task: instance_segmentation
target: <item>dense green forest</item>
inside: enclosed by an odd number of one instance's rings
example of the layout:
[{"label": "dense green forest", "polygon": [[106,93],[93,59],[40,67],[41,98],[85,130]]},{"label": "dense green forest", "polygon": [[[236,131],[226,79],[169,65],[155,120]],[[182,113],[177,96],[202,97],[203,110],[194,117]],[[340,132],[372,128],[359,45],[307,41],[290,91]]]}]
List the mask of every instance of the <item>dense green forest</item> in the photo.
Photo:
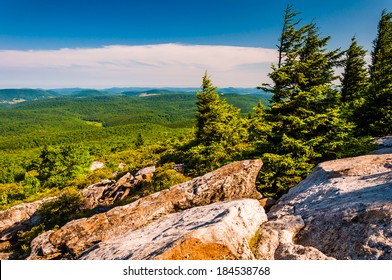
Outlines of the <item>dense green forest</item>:
[{"label": "dense green forest", "polygon": [[[46,182],[48,178],[39,173],[40,168],[36,163],[43,159],[43,152],[50,150],[55,154],[72,147],[69,151],[87,151],[89,165],[94,160],[105,161],[106,169],[96,172],[98,177],[84,169],[82,178],[78,178],[77,187],[83,187],[116,171],[118,164],[124,162],[136,168],[158,160],[158,154],[170,144],[185,138],[192,133],[195,122],[196,103],[197,99],[194,93],[158,89],[146,91],[127,91],[122,94],[107,94],[97,90],[82,90],[76,89],[73,94],[69,92],[65,95],[47,98],[37,99],[35,90],[31,90],[32,98],[24,96],[27,101],[0,107],[0,207],[5,208],[21,201],[37,199],[71,184],[62,179],[50,185]],[[241,109],[244,117],[251,113],[254,106],[261,99],[267,104],[269,94],[239,94],[232,93],[223,95],[229,102]],[[31,182],[40,184],[31,192]]]}]

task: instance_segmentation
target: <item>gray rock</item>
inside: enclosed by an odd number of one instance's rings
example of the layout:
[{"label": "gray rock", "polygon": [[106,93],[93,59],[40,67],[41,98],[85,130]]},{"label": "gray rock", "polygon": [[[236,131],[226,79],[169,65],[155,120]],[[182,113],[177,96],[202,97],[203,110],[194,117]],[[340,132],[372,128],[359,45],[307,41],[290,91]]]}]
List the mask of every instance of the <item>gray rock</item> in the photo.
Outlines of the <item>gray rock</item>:
[{"label": "gray rock", "polygon": [[49,230],[49,231],[43,233],[33,240],[30,245],[31,252],[34,252],[30,255],[33,256],[27,259],[34,259],[34,256],[38,256],[40,258],[43,256],[47,256],[47,259],[51,259],[57,257],[61,255],[58,251],[53,245],[49,243],[45,243],[45,245],[41,247],[41,242],[47,238],[54,232],[53,230]]},{"label": "gray rock", "polygon": [[185,171],[185,165],[183,164],[175,164],[173,168],[175,170],[180,173],[184,173]]},{"label": "gray rock", "polygon": [[260,229],[258,231],[258,241],[255,250],[255,255],[257,259],[270,260],[278,259],[279,260],[324,260],[331,259],[315,248],[302,246],[303,245],[294,244],[293,239],[305,225],[304,221],[302,220],[301,216],[286,215],[281,217],[280,219],[269,221],[261,225]]},{"label": "gray rock", "polygon": [[381,148],[385,148],[390,147],[391,149],[392,145],[392,136],[385,136],[380,138],[375,141],[377,145]]},{"label": "gray rock", "polygon": [[377,146],[377,148],[374,152],[373,150],[373,154],[388,154],[392,153],[392,136],[384,136],[386,137],[382,137],[376,140],[375,143]]},{"label": "gray rock", "polygon": [[307,178],[281,198],[268,214],[270,222],[281,222],[289,216],[299,216],[304,222],[304,227],[291,237],[297,245],[315,248],[327,256],[339,259],[392,259],[392,153],[383,155],[372,155],[343,159],[321,163],[315,169]]},{"label": "gray rock", "polygon": [[129,194],[129,190],[125,193],[124,187],[128,189],[136,186],[136,184],[140,182],[134,182],[134,177],[128,172],[116,181],[107,179],[89,186],[87,188],[82,190],[82,195],[85,199],[84,204],[84,209],[93,209],[99,206],[109,206],[118,200],[122,200],[127,196],[123,194]]},{"label": "gray rock", "polygon": [[118,166],[118,169],[123,169],[128,165],[124,163],[120,163]]},{"label": "gray rock", "polygon": [[154,173],[156,171],[156,167],[154,166],[148,166],[150,167],[146,167],[136,172],[135,177],[140,176],[141,176]]},{"label": "gray rock", "polygon": [[82,195],[84,198],[84,203],[83,208],[88,209],[93,209],[98,206],[105,206],[109,204],[105,199],[105,193],[106,193],[112,189],[115,185],[115,181],[107,179],[89,186],[86,188],[82,190]]},{"label": "gray rock", "polygon": [[146,259],[232,259],[255,259],[249,247],[249,241],[257,229],[267,218],[262,207],[257,200],[245,199],[232,201],[215,203],[207,206],[196,207],[179,213],[167,215],[141,229],[129,232],[122,235],[97,244],[82,254],[79,258],[84,260],[131,259],[137,260]]},{"label": "gray rock", "polygon": [[37,201],[30,203],[25,203],[17,205],[6,210],[0,212],[0,241],[4,241],[12,239],[17,233],[19,231],[27,229],[39,224],[40,220],[40,217],[37,213],[37,211],[43,203],[55,199],[55,197],[50,197],[42,200]]},{"label": "gray rock", "polygon": [[102,162],[97,161],[93,161],[90,167],[90,171],[93,171],[98,169],[102,169],[104,167],[104,163]]}]

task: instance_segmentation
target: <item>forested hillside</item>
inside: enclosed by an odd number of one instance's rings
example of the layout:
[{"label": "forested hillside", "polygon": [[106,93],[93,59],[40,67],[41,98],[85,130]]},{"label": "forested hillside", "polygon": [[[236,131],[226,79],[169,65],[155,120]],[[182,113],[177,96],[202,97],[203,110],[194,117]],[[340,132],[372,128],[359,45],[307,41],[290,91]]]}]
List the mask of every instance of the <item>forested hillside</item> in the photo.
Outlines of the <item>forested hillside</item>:
[{"label": "forested hillside", "polygon": [[0,89],[0,103],[7,104],[13,104],[29,100],[34,100],[48,98],[56,96],[56,93],[52,91],[39,90],[35,89]]},{"label": "forested hillside", "polygon": [[[103,177],[117,170],[117,165],[122,162],[142,167],[144,161],[152,162],[158,159],[154,154],[154,150],[160,142],[163,145],[185,137],[190,134],[195,123],[195,104],[197,99],[195,94],[162,90],[152,90],[145,95],[140,95],[143,91],[132,94],[110,95],[94,90],[77,90],[72,94],[31,101],[27,101],[12,105],[0,107],[0,176],[2,204],[5,207],[22,199],[34,199],[34,194],[39,194],[43,189],[38,188],[27,194],[26,190],[31,184],[28,178],[32,173],[43,186],[45,181],[36,172],[36,162],[42,159],[42,152],[46,147],[50,146],[56,149],[65,149],[70,146],[77,147],[77,151],[87,151],[89,155],[88,161],[99,160],[104,161],[107,165]],[[269,101],[261,95],[252,95],[226,94],[225,98],[240,109],[245,118],[261,98],[266,105]],[[50,187],[64,188],[57,183]],[[78,184],[88,184],[81,179]],[[90,172],[81,172],[86,175]],[[158,149],[157,153],[162,152]]]}]

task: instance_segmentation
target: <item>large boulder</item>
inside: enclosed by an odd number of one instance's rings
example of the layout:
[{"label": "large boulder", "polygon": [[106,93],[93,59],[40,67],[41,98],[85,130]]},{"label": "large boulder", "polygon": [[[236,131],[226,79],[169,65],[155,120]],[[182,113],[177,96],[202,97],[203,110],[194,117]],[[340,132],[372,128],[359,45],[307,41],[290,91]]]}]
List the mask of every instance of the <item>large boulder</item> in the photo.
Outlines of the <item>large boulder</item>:
[{"label": "large boulder", "polygon": [[315,248],[302,246],[303,245],[294,244],[293,240],[300,230],[304,228],[305,224],[300,215],[286,215],[278,219],[269,221],[261,225],[261,226],[256,235],[258,239],[258,241],[254,251],[257,259],[270,260],[278,259],[293,260],[321,260],[334,259],[329,257],[328,257]]},{"label": "large boulder", "polygon": [[260,238],[256,254],[258,258],[267,259],[323,259],[327,258],[346,259],[392,259],[392,154],[375,154],[320,163],[311,174],[297,186],[293,188],[274,205],[268,214],[269,222],[262,225],[259,231]]},{"label": "large boulder", "polygon": [[43,203],[55,199],[54,197],[47,198],[30,203],[25,203],[14,206],[6,210],[0,212],[0,241],[4,242],[13,238],[18,232],[18,231],[25,230],[39,224],[41,219],[37,212],[37,211]]},{"label": "large boulder", "polygon": [[196,259],[255,259],[248,243],[260,225],[267,220],[264,210],[257,200],[244,199],[239,200],[220,202],[205,206],[196,207],[179,213],[169,214],[138,230],[132,231],[100,243],[89,249],[81,255],[79,259],[99,260],[116,259],[132,259],[136,260],[147,259],[175,260]]},{"label": "large boulder", "polygon": [[123,235],[126,233],[140,228],[165,215],[194,207],[206,205],[221,201],[245,198],[253,198],[258,199],[262,196],[255,190],[255,181],[262,164],[261,160],[246,160],[227,165],[215,171],[181,184],[174,186],[168,190],[162,191],[143,198],[124,206],[116,207],[105,213],[97,214],[91,217],[72,221],[56,231],[41,239],[35,251],[30,255],[29,259],[49,258],[44,254],[45,250],[39,248],[50,248],[50,255],[56,255],[55,247],[65,258],[74,258],[87,249],[100,242]]}]

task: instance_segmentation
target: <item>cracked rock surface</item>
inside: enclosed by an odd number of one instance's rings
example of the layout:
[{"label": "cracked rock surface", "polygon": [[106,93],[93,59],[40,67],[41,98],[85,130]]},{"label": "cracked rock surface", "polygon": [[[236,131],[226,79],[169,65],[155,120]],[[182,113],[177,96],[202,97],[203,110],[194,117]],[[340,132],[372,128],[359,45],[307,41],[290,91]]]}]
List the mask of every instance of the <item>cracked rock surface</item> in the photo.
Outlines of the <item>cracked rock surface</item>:
[{"label": "cracked rock surface", "polygon": [[[263,225],[260,230],[261,239],[258,248],[257,254],[258,258],[273,259],[317,259],[326,257],[340,259],[392,259],[392,154],[374,154],[325,162],[318,165],[315,169],[307,178],[281,198],[268,214],[269,222]],[[272,236],[265,242],[266,236]],[[302,246],[299,253],[297,246]],[[271,248],[269,252],[266,247]],[[296,248],[286,248],[292,246]]]},{"label": "cracked rock surface", "polygon": [[96,259],[100,260],[113,259],[134,259],[138,260],[147,259],[179,260],[192,259],[253,259],[254,257],[249,246],[249,241],[259,226],[267,220],[264,210],[258,201],[253,199],[237,200],[214,203],[210,205],[197,207],[178,213],[169,214],[136,231],[131,231],[118,237],[101,242],[80,255],[79,259]]},{"label": "cracked rock surface", "polygon": [[[33,241],[36,249],[30,254],[29,259],[49,259],[53,256],[74,259],[79,254],[98,243],[138,229],[165,215],[200,206],[208,205],[216,202],[244,198],[251,198],[258,199],[262,196],[256,191],[255,184],[257,175],[262,165],[261,160],[246,160],[233,163],[184,183],[174,186],[169,189],[147,196],[127,205],[114,208],[104,213],[97,214],[89,218],[80,219],[69,222],[58,230],[42,237],[38,236],[39,242]],[[44,248],[51,248],[50,253],[46,255]]]}]

